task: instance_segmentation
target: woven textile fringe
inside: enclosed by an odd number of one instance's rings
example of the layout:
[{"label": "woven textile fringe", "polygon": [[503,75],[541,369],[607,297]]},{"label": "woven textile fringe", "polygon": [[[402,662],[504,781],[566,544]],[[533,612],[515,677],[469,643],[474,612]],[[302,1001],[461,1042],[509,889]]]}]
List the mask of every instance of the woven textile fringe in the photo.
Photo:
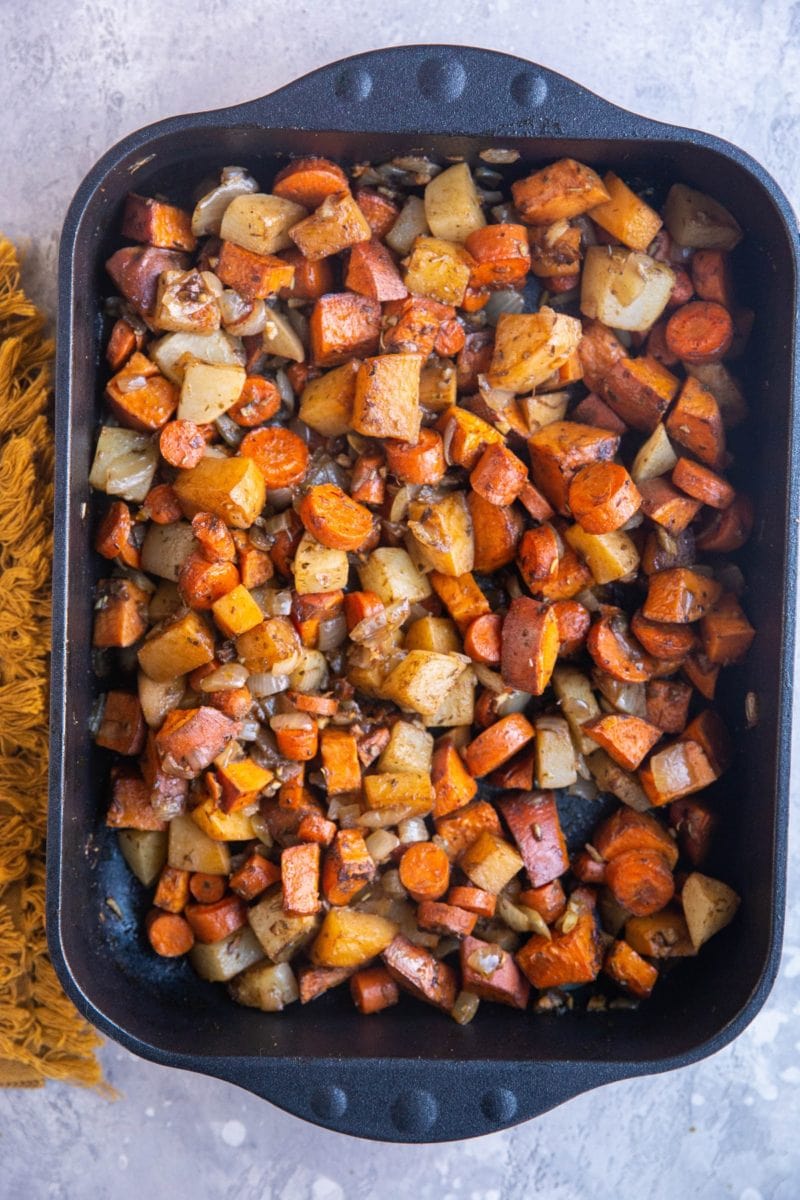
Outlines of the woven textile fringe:
[{"label": "woven textile fringe", "polygon": [[54,450],[48,414],[52,342],[43,337],[44,318],[21,290],[19,266],[14,247],[0,237],[0,1023],[0,1086],[40,1086],[47,1078],[103,1087],[102,1072],[94,1052],[101,1040],[63,994],[47,955],[44,925],[45,903],[44,850],[47,797],[47,723],[53,492],[51,483]]}]

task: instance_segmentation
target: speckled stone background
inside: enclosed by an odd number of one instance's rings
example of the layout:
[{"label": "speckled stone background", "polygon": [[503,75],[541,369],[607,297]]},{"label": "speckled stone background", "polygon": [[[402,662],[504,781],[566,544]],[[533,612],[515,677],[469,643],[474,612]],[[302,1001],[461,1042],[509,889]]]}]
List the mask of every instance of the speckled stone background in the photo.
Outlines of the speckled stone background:
[{"label": "speckled stone background", "polygon": [[[26,280],[39,301],[52,305],[57,236],[68,201],[83,174],[109,145],[138,126],[173,113],[225,105],[268,92],[326,61],[386,44],[451,41],[506,49],[559,70],[622,105],[668,121],[704,128],[737,142],[772,170],[796,205],[800,202],[800,7],[785,0],[663,0],[659,3],[580,0],[405,0],[405,4],[380,0],[251,0],[250,4],[210,0],[0,0],[3,59],[0,69],[0,227],[26,250]],[[121,1097],[115,1104],[62,1086],[29,1093],[0,1093],[0,1199],[129,1200],[368,1200],[413,1197],[417,1200],[671,1200],[689,1194],[696,1200],[795,1200],[800,1194],[800,922],[798,899],[800,852],[795,828],[788,926],[781,975],[763,1013],[737,1042],[714,1058],[671,1075],[619,1084],[575,1100],[530,1124],[471,1142],[426,1147],[376,1146],[316,1130],[229,1085],[148,1064],[108,1043],[103,1062]]]}]

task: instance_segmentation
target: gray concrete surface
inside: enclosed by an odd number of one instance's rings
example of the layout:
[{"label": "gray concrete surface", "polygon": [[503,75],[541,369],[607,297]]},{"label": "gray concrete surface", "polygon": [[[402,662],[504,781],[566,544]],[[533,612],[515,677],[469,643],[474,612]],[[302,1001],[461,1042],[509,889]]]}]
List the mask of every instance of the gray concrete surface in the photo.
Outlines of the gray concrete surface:
[{"label": "gray concrete surface", "polygon": [[[26,277],[38,299],[52,304],[55,244],[67,201],[87,168],[118,137],[151,120],[182,111],[224,105],[267,92],[327,60],[386,44],[451,41],[506,49],[569,74],[610,99],[654,117],[707,129],[738,142],[772,170],[796,204],[800,201],[800,5],[777,0],[663,0],[659,5],[587,0],[446,0],[386,4],[384,0],[254,0],[248,5],[220,0],[0,1],[3,65],[0,75],[0,227],[27,248]],[[795,1200],[800,1193],[800,917],[798,911],[800,848],[794,828],[788,929],[781,976],[763,1013],[737,1042],[711,1060],[665,1077],[628,1082],[575,1100],[533,1123],[473,1142],[421,1148],[372,1146],[313,1129],[233,1087],[138,1061],[109,1043],[102,1054],[111,1080],[123,1095],[115,1104],[60,1086],[29,1094],[0,1093],[0,1200],[16,1198],[216,1200],[493,1200],[674,1199],[690,1193],[696,1200]]]}]

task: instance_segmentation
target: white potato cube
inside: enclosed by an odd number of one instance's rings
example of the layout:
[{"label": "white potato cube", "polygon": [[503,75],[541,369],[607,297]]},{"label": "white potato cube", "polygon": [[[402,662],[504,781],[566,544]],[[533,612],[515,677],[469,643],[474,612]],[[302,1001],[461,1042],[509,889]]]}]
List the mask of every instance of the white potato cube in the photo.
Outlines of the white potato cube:
[{"label": "white potato cube", "polygon": [[232,242],[256,254],[265,255],[273,254],[292,245],[288,230],[307,215],[307,210],[291,201],[271,194],[256,193],[238,196],[232,200],[226,209],[221,222],[220,235],[222,240]]},{"label": "white potato cube", "polygon": [[198,424],[208,424],[214,421],[236,403],[240,397],[246,380],[246,370],[238,365],[206,364],[199,361],[187,364],[184,374],[177,413],[178,419],[193,421]]}]

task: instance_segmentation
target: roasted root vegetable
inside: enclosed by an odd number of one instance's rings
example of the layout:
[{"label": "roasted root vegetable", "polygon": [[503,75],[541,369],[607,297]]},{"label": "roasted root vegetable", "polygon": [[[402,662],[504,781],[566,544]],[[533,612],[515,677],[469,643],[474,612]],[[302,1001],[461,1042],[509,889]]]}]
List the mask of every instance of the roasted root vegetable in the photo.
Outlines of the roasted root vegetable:
[{"label": "roasted root vegetable", "polygon": [[726,360],[740,354],[752,323],[734,253],[743,231],[722,203],[675,182],[660,210],[628,178],[569,159],[513,173],[408,156],[374,170],[313,155],[291,159],[269,180],[230,166],[190,214],[163,197],[128,196],[120,230],[129,243],[106,263],[113,288],[103,391],[110,415],[98,435],[89,484],[107,495],[94,538],[104,569],[94,595],[93,654],[106,682],[92,722],[96,745],[113,756],[106,822],[152,901],[144,929],[154,954],[188,959],[202,979],[226,983],[234,1001],[273,1013],[341,986],[361,1014],[380,1013],[407,992],[465,1025],[482,999],[519,1009],[552,1007],[561,990],[584,984],[644,1001],[656,984],[661,959],[693,955],[735,916],[739,898],[726,883],[702,874],[725,815],[711,787],[736,764],[735,743],[711,703],[729,664],[742,662],[756,636],[734,555],[756,527],[752,502],[728,478],[748,403]]}]

